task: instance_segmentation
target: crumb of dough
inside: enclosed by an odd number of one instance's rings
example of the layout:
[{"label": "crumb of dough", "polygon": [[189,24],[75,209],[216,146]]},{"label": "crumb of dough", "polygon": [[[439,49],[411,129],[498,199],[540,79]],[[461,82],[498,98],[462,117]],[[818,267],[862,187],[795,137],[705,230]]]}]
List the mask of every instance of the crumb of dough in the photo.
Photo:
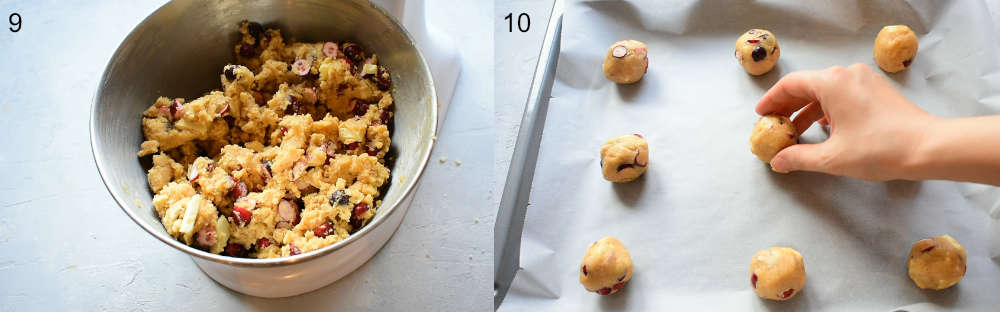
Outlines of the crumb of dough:
[{"label": "crumb of dough", "polygon": [[448,158],[446,157],[441,157],[439,160],[440,163],[444,163],[447,162]]},{"label": "crumb of dough", "polygon": [[456,159],[454,162],[456,166],[461,166],[462,162],[461,161]]},{"label": "crumb of dough", "polygon": [[479,223],[479,219],[477,218],[475,218],[474,221],[474,223],[478,224]]},{"label": "crumb of dough", "polygon": [[437,140],[437,136],[433,136],[430,138],[434,141],[436,141]]}]

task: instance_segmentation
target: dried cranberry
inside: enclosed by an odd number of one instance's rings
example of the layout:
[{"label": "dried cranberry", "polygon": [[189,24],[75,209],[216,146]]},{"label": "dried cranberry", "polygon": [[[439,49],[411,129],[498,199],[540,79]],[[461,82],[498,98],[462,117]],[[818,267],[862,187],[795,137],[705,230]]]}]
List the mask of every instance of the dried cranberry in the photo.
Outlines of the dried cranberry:
[{"label": "dried cranberry", "polygon": [[377,155],[379,150],[373,147],[371,147],[367,150],[367,154],[370,156],[375,156]]},{"label": "dried cranberry", "polygon": [[622,58],[626,56],[628,51],[627,47],[626,47],[622,45],[616,45],[612,50],[612,56],[616,58]]},{"label": "dried cranberry", "polygon": [[352,142],[354,143],[347,144],[346,147],[347,150],[353,150],[357,148],[360,144],[360,142]]},{"label": "dried cranberry", "polygon": [[932,250],[937,246],[934,245],[930,245],[932,246],[927,247],[920,252],[922,252],[927,253],[925,252],[930,252]]},{"label": "dried cranberry", "polygon": [[301,250],[296,246],[292,244],[290,244],[289,247],[290,255],[296,255],[301,254]]},{"label": "dried cranberry", "polygon": [[635,166],[632,164],[622,164],[618,166],[617,171],[621,171],[625,169],[632,168]]},{"label": "dried cranberry", "polygon": [[240,56],[247,58],[253,57],[255,53],[252,45],[246,43],[242,43],[244,44],[241,44],[239,52]]},{"label": "dried cranberry", "polygon": [[224,253],[229,256],[234,257],[242,257],[244,253],[244,247],[241,245],[234,243],[229,243],[225,248]]},{"label": "dried cranberry", "polygon": [[233,211],[233,215],[234,219],[239,226],[246,226],[251,222],[252,218],[252,212],[242,207],[234,206]]},{"label": "dried cranberry", "polygon": [[245,183],[243,182],[237,182],[231,191],[230,195],[235,199],[237,199],[246,196],[248,193],[248,189]]},{"label": "dried cranberry", "polygon": [[788,298],[794,294],[794,290],[792,287],[781,294],[781,298],[783,299]]},{"label": "dried cranberry", "polygon": [[362,116],[366,115],[368,111],[371,104],[363,102],[359,100],[356,99],[351,101],[357,101],[353,103],[355,108],[354,112],[355,116]]},{"label": "dried cranberry", "polygon": [[756,286],[758,279],[757,275],[754,272],[751,276],[750,280],[754,289],[758,288]]},{"label": "dried cranberry", "polygon": [[641,138],[643,138],[643,136],[639,134],[632,134],[635,136]]},{"label": "dried cranberry", "polygon": [[327,221],[316,228],[314,231],[315,236],[323,238],[333,233],[333,225],[331,222]]},{"label": "dried cranberry", "polygon": [[344,205],[345,205],[349,204],[350,196],[346,194],[347,193],[343,190],[336,190],[332,195],[330,199],[330,202],[331,206]]},{"label": "dried cranberry", "polygon": [[312,62],[306,59],[297,59],[292,66],[292,71],[296,74],[300,76],[304,76],[310,73],[311,69]]},{"label": "dried cranberry", "polygon": [[752,52],[752,57],[755,62],[759,62],[763,60],[767,57],[767,52],[765,48],[761,46],[756,46]]},{"label": "dried cranberry", "polygon": [[217,239],[217,232],[215,228],[206,227],[199,230],[196,234],[196,239],[199,245],[206,248],[210,248],[216,243]]},{"label": "dried cranberry", "polygon": [[391,118],[390,113],[386,110],[382,110],[380,116],[380,122],[384,125],[388,126]]},{"label": "dried cranberry", "polygon": [[335,58],[339,49],[336,43],[332,42],[325,42],[322,48],[323,53],[328,57],[333,58]]},{"label": "dried cranberry", "polygon": [[614,284],[613,288],[614,290],[618,290],[622,288],[625,283],[626,282],[621,282]]},{"label": "dried cranberry", "polygon": [[588,275],[588,272],[586,267],[585,265],[581,267],[582,272],[584,275]]},{"label": "dried cranberry", "polygon": [[904,63],[902,63],[904,67],[908,67],[912,63],[912,59],[908,59],[904,61],[902,62]]},{"label": "dried cranberry", "polygon": [[181,118],[183,114],[182,109],[183,111],[183,105],[180,100],[181,99],[174,99],[171,103],[170,108],[169,106],[170,114],[174,120],[179,119]]},{"label": "dried cranberry", "polygon": [[392,81],[391,76],[387,70],[383,67],[379,65],[377,72],[375,76],[376,83],[378,88],[383,91],[387,91],[391,86]]},{"label": "dried cranberry", "polygon": [[269,239],[265,237],[263,237],[259,239],[256,244],[258,250],[261,249],[268,247],[272,245],[272,241]]},{"label": "dried cranberry", "polygon": [[350,220],[352,225],[355,229],[359,229],[362,225],[363,221],[360,216],[369,210],[368,205],[362,202],[356,205],[354,209]]},{"label": "dried cranberry", "polygon": [[234,70],[235,70],[235,66],[231,65],[227,66],[226,66],[224,70],[224,74],[227,80],[232,81],[234,81],[237,77],[237,76]]},{"label": "dried cranberry", "polygon": [[227,102],[223,108],[218,114],[218,116],[225,116],[229,111],[231,107],[230,103],[227,100]]},{"label": "dried cranberry", "polygon": [[617,279],[620,283],[627,275],[626,273],[625,275],[623,275]]},{"label": "dried cranberry", "polygon": [[360,46],[353,43],[343,43],[342,51],[345,56],[354,63],[360,63],[364,58],[364,54]]},{"label": "dried cranberry", "polygon": [[758,39],[748,39],[747,42],[750,43],[758,43],[761,41]]},{"label": "dried cranberry", "polygon": [[597,293],[601,295],[607,295],[611,293],[612,289],[607,287],[606,287],[598,290]]},{"label": "dried cranberry", "polygon": [[247,26],[248,32],[248,34],[254,38],[259,40],[259,39],[261,35],[264,31],[264,29],[260,23],[256,22],[249,22]]}]

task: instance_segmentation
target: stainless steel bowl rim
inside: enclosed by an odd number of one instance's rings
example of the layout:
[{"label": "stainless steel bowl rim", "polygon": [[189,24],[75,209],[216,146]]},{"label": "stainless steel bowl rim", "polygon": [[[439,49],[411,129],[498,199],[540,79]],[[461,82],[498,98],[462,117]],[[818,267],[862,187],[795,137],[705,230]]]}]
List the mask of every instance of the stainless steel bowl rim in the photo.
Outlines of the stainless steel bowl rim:
[{"label": "stainless steel bowl rim", "polygon": [[[89,125],[91,148],[95,163],[103,183],[121,209],[136,223],[150,234],[167,244],[192,256],[220,263],[239,266],[256,267],[267,267],[288,265],[305,262],[325,255],[339,249],[360,239],[388,218],[414,189],[422,174],[428,162],[436,140],[431,140],[427,150],[421,158],[415,177],[409,178],[402,195],[386,210],[381,210],[374,220],[361,230],[338,242],[316,250],[293,256],[265,259],[238,258],[209,253],[181,243],[172,237],[156,230],[154,226],[162,228],[162,224],[148,224],[142,221],[128,209],[121,195],[111,187],[102,164],[98,160],[101,153],[96,144],[95,129],[94,130],[98,102],[101,97],[101,87],[105,82],[108,67],[114,59],[118,57],[121,52],[120,44],[106,66],[92,100],[91,114]],[[417,48],[412,36],[396,19],[382,8],[369,0],[359,0],[365,2],[396,25],[414,48],[427,77],[427,81],[432,87],[429,95],[431,103],[431,136],[437,136],[437,98],[433,88],[434,84],[430,69],[421,51]],[[137,28],[166,6],[169,2],[151,13],[132,29],[123,41],[128,40],[135,32]]]}]

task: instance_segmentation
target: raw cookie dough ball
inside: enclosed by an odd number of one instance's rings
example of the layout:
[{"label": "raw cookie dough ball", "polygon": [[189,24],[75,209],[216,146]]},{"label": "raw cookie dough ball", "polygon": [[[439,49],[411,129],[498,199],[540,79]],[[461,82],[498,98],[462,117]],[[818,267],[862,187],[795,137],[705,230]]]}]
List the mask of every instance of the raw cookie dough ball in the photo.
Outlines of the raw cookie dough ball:
[{"label": "raw cookie dough ball", "polygon": [[879,67],[885,71],[891,73],[897,72],[907,68],[911,63],[917,52],[918,48],[918,39],[914,32],[908,27],[904,25],[894,25],[883,27],[876,37],[873,50],[875,60]]},{"label": "raw cookie dough ball", "polygon": [[647,46],[642,42],[634,40],[623,40],[615,43],[609,48],[603,64],[603,71],[607,79],[620,84],[630,84],[638,81],[643,77],[646,72],[648,67]]},{"label": "raw cookie dough ball", "polygon": [[919,288],[926,289],[941,290],[952,286],[959,282],[964,276],[966,271],[966,251],[958,242],[948,235],[943,235],[917,241],[911,249],[908,259],[908,272],[910,277]]},{"label": "raw cookie dough ball", "polygon": [[607,141],[602,147],[600,152],[601,160],[602,174],[606,180],[620,183],[634,180],[643,174],[649,166],[649,150],[647,141],[640,134],[630,134],[615,137]]},{"label": "raw cookie dough ball", "polygon": [[761,29],[750,29],[739,37],[735,44],[735,50],[734,54],[740,65],[751,75],[760,75],[766,73],[772,69],[777,62],[780,56],[780,50],[777,39],[770,31]]},{"label": "raw cookie dough ball", "polygon": [[633,271],[633,264],[628,251],[620,241],[613,237],[605,237],[593,243],[588,249],[581,264],[579,281],[589,291],[593,291],[603,295],[613,294],[623,287],[631,278]]},{"label": "raw cookie dough ball", "polygon": [[796,129],[788,117],[772,114],[763,116],[757,121],[754,127],[750,138],[751,148],[751,152],[757,156],[762,161],[766,163],[770,163],[771,159],[781,150],[789,146],[796,144],[798,136]]},{"label": "raw cookie dough ball", "polygon": [[805,268],[801,254],[792,248],[782,247],[772,247],[758,252],[752,257],[750,268],[750,280],[756,294],[762,298],[776,300],[787,300],[801,291],[806,281]]}]

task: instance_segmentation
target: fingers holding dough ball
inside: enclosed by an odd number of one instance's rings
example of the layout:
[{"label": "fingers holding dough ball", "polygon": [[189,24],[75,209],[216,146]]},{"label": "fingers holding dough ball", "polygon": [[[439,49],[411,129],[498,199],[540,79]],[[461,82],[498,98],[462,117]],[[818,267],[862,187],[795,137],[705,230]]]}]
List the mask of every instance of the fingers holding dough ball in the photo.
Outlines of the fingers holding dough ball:
[{"label": "fingers holding dough ball", "polygon": [[750,282],[756,294],[762,298],[781,301],[789,299],[801,291],[806,281],[806,274],[802,255],[792,248],[782,247],[772,247],[758,252],[752,257],[750,268]]},{"label": "fingers holding dough ball", "polygon": [[587,251],[581,264],[579,281],[589,291],[596,292],[601,295],[607,295],[615,293],[619,290],[631,279],[633,272],[633,264],[628,251],[620,241],[613,237],[605,237],[591,244]]},{"label": "fingers holding dough ball", "polygon": [[622,183],[634,180],[643,174],[647,169],[649,165],[649,149],[647,141],[640,134],[629,134],[615,137],[605,142],[600,151],[602,172],[605,179],[612,182]]},{"label": "fingers holding dough ball", "polygon": [[788,117],[778,115],[770,114],[761,117],[756,123],[754,127],[750,138],[751,152],[765,163],[769,163],[778,152],[787,147],[797,143],[798,135],[796,128]]},{"label": "fingers holding dough ball", "polygon": [[751,75],[761,75],[771,70],[777,62],[780,56],[780,50],[777,39],[771,31],[760,29],[750,29],[739,37],[736,42],[734,56],[742,67]]},{"label": "fingers holding dough ball", "polygon": [[919,288],[937,290],[946,289],[958,283],[964,276],[966,272],[966,250],[958,242],[948,235],[943,235],[917,241],[912,247],[907,262],[909,276]]},{"label": "fingers holding dough ball", "polygon": [[609,49],[603,63],[603,71],[607,79],[620,84],[629,84],[639,81],[644,75],[648,68],[647,46],[642,42],[634,40],[624,40],[614,43]]},{"label": "fingers holding dough ball", "polygon": [[903,25],[893,25],[883,27],[876,37],[873,50],[875,60],[879,67],[885,71],[891,73],[902,71],[910,66],[918,50],[918,39],[914,32],[907,26]]}]

